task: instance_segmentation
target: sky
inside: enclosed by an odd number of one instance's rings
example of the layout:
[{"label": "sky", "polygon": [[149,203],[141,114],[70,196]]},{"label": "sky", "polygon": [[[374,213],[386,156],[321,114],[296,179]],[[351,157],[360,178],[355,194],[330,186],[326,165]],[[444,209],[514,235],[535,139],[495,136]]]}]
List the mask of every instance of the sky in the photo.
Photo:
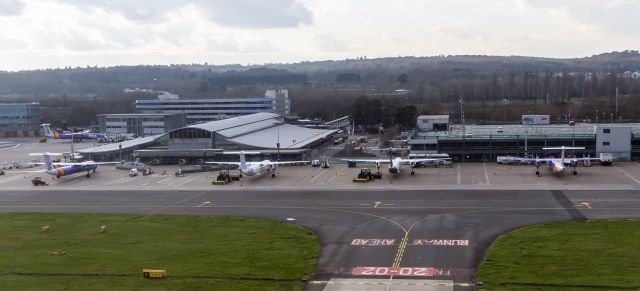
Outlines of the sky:
[{"label": "sky", "polygon": [[0,0],[0,70],[11,71],[50,68],[152,64],[246,64],[281,63],[363,57],[427,56],[468,54],[537,56],[546,57],[579,57],[640,47],[640,26],[636,15],[640,8],[640,0],[446,0],[187,0],[183,1],[159,0]]}]

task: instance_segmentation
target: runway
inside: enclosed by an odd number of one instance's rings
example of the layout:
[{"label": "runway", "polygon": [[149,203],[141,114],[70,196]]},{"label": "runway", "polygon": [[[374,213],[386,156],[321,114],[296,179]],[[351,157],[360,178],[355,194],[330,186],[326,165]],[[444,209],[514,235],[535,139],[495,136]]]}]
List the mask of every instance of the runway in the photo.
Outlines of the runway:
[{"label": "runway", "polygon": [[413,191],[391,190],[344,191],[338,190],[263,191],[98,191],[52,190],[48,191],[8,190],[0,192],[0,212],[40,211],[49,212],[91,212],[157,214],[223,215],[263,218],[297,224],[309,229],[320,237],[321,253],[316,275],[308,285],[306,290],[475,290],[474,273],[489,245],[498,235],[523,226],[550,221],[640,217],[640,191],[539,191],[487,190]]}]

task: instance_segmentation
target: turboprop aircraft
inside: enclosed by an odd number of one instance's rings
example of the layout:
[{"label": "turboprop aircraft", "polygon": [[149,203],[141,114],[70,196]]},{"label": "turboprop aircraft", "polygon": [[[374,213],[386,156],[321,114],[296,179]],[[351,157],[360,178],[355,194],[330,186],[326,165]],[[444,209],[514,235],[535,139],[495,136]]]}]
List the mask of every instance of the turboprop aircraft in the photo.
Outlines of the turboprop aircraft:
[{"label": "turboprop aircraft", "polygon": [[525,162],[530,162],[537,168],[535,173],[538,177],[540,175],[539,168],[542,164],[542,163],[546,163],[550,172],[555,175],[562,175],[567,166],[573,168],[573,175],[577,175],[577,167],[579,162],[584,161],[600,161],[600,158],[575,158],[577,157],[567,158],[565,156],[565,150],[585,150],[585,147],[567,147],[564,146],[560,147],[546,147],[542,149],[546,151],[549,150],[560,150],[561,152],[560,158],[551,157],[547,158],[514,158],[515,160]]},{"label": "turboprop aircraft", "polygon": [[411,167],[411,175],[414,175],[415,173],[414,169],[418,163],[425,162],[440,162],[442,165],[449,158],[425,158],[407,159],[399,157],[393,159],[390,155],[389,159],[341,159],[344,161],[350,161],[375,164],[379,171],[381,164],[389,164],[388,172],[394,174],[399,174],[402,164],[409,164]]},{"label": "turboprop aircraft", "polygon": [[72,139],[76,140],[89,139],[99,139],[104,138],[104,134],[100,133],[92,133],[88,131],[77,132],[73,132],[57,130],[50,130],[50,124],[41,124],[41,128],[43,131],[46,137],[54,139]]},{"label": "turboprop aircraft", "polygon": [[[51,162],[51,155],[62,155],[60,154],[55,154],[46,152],[48,153],[42,153],[43,159],[43,163],[32,163],[38,165],[45,165],[46,169],[43,171],[58,178],[65,176],[72,175],[78,173],[86,172],[85,176],[89,178],[91,172],[96,172],[98,165],[117,164],[121,162],[99,162],[89,161],[73,163],[67,163]],[[32,155],[41,155],[39,154],[29,154]]]},{"label": "turboprop aircraft", "polygon": [[276,171],[279,165],[290,165],[304,163],[308,163],[308,161],[277,161],[265,160],[257,162],[247,162],[245,155],[250,154],[260,154],[260,152],[249,152],[242,151],[238,152],[226,152],[223,154],[238,154],[240,157],[240,162],[205,162],[208,164],[231,165],[235,165],[239,167],[239,171],[244,175],[249,176],[257,176],[262,174],[266,172],[271,172],[271,176],[274,177],[276,176]]}]

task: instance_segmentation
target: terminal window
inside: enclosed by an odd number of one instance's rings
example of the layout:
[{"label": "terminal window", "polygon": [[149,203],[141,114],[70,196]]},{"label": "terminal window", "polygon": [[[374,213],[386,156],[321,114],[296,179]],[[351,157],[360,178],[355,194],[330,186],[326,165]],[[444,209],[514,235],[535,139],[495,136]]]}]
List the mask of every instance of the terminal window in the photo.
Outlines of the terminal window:
[{"label": "terminal window", "polygon": [[610,144],[610,142],[603,142],[603,146],[609,146]]},{"label": "terminal window", "polygon": [[603,133],[610,133],[610,129],[606,128],[607,129],[603,129]]}]

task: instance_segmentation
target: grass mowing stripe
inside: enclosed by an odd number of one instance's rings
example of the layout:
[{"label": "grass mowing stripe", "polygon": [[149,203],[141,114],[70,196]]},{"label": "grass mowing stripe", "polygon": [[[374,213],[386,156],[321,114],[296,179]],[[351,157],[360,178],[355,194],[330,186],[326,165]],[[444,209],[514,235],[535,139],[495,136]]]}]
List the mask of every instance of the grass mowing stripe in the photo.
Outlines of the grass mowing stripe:
[{"label": "grass mowing stripe", "polygon": [[528,227],[505,234],[496,240],[489,250],[484,261],[477,272],[477,282],[483,282],[485,287],[479,288],[489,290],[513,287],[517,289],[527,286],[534,288],[553,288],[557,289],[574,288],[594,288],[625,289],[640,288],[640,267],[637,263],[640,259],[640,221],[636,220],[611,221],[561,222]]},{"label": "grass mowing stripe", "polygon": [[[151,216],[129,215],[22,213],[0,214],[0,250],[0,270],[5,274],[0,276],[13,278],[26,277],[6,274],[15,273],[43,274],[47,278],[56,277],[45,274],[97,274],[107,282],[141,277],[142,268],[166,268],[171,281],[208,280],[218,281],[231,280],[292,283],[303,286],[301,282],[309,279],[313,273],[319,252],[318,241],[310,232],[297,226],[278,222],[224,217],[155,215]],[[18,280],[0,280],[0,290],[10,290],[21,289]],[[47,256],[48,250],[66,250],[65,256]],[[150,280],[143,280],[131,289],[143,288]],[[40,227],[50,225],[51,233],[40,233]],[[98,234],[100,225],[107,225],[107,234]],[[19,284],[6,286],[6,282],[13,282]]]}]

